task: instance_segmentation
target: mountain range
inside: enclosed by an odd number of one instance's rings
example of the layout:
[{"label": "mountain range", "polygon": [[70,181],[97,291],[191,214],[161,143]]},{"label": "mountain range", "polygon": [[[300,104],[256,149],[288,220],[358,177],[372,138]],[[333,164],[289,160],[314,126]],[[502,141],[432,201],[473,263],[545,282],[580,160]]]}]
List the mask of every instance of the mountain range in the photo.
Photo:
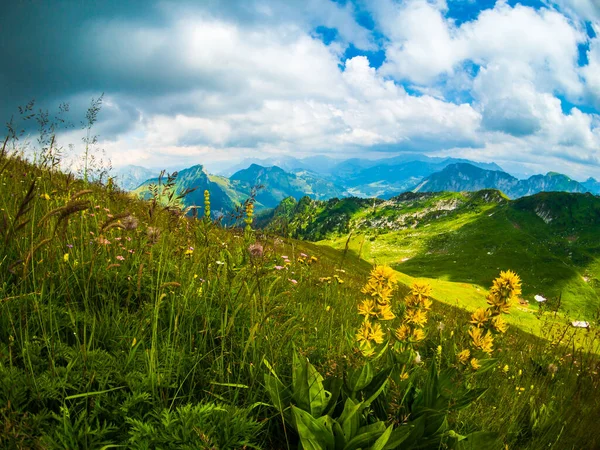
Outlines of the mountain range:
[{"label": "mountain range", "polygon": [[[340,161],[324,156],[318,156],[302,159],[287,157],[260,160],[248,159],[232,169],[233,173],[211,174],[201,164],[179,171],[174,183],[177,193],[193,187],[197,190],[183,199],[184,206],[203,205],[203,190],[211,191],[211,203],[213,211],[228,212],[249,197],[255,187],[260,187],[256,193],[256,206],[258,210],[275,208],[285,198],[292,197],[298,200],[304,196],[319,200],[348,197],[389,199],[404,192],[476,191],[483,189],[498,189],[512,199],[548,191],[557,191],[600,194],[600,183],[591,177],[584,182],[578,182],[562,174],[551,172],[521,180],[507,173],[495,163],[483,163],[453,158],[433,158],[422,155],[410,154],[381,160],[371,160],[356,158]],[[153,172],[138,166],[120,169],[116,177],[117,182],[124,190],[130,190],[144,197],[149,195],[149,187],[159,181]]]},{"label": "mountain range", "polygon": [[487,170],[466,163],[450,164],[442,170],[423,179],[412,191],[432,192],[451,191],[455,192],[470,191],[475,191],[483,189],[498,189],[511,198],[518,198],[535,194],[539,192],[563,192],[582,193],[586,192],[599,193],[598,183],[591,179],[587,181],[587,186],[559,173],[551,172],[544,175],[534,175],[525,180],[520,180],[503,171]]}]

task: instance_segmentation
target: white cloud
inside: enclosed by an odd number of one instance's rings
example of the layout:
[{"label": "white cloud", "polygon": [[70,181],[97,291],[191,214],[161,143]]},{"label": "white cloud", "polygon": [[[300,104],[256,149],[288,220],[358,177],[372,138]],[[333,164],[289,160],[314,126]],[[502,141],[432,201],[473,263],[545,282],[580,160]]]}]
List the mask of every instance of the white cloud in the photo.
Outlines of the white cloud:
[{"label": "white cloud", "polygon": [[[378,26],[385,34],[387,62],[376,70],[364,56],[342,61],[343,48],[349,41],[365,48],[373,48],[372,36],[355,22],[352,2],[342,6],[328,2],[313,2],[315,16],[303,15],[294,21],[293,8],[282,10],[282,4],[265,2],[251,22],[191,9],[170,11],[165,24],[137,26],[121,21],[97,23],[85,46],[100,54],[97,70],[130,88],[110,93],[110,112],[131,118],[131,127],[119,130],[115,139],[103,145],[116,164],[139,163],[156,167],[166,160],[194,164],[229,158],[283,152],[295,154],[417,150],[498,162],[507,166],[547,167],[559,171],[561,162],[574,174],[591,174],[598,169],[600,138],[598,117],[575,109],[565,115],[556,94],[575,100],[593,91],[600,100],[600,46],[595,39],[590,47],[588,68],[577,68],[577,45],[586,39],[581,27],[555,10],[508,6],[503,1],[458,28],[445,17],[447,3],[412,0],[398,3],[380,0],[372,11]],[[328,46],[312,34],[319,17],[324,25],[337,28],[342,41]],[[445,99],[449,89],[467,91],[473,99],[472,103],[456,104]],[[420,95],[410,95],[398,80],[415,82]],[[476,75],[464,70],[466,60],[482,66]]]},{"label": "white cloud", "polygon": [[577,73],[577,44],[585,40],[585,34],[558,12],[544,8],[539,10],[519,5],[511,7],[500,0],[493,9],[483,11],[476,20],[455,27],[451,21],[444,18],[443,11],[434,5],[423,0],[412,0],[395,5],[389,4],[376,10],[386,16],[381,18],[385,31],[393,38],[386,48],[387,61],[381,70],[386,74],[424,84],[430,83],[443,74],[452,74],[462,61],[469,60],[484,66],[499,60],[509,60],[526,64],[535,70],[537,81],[541,88],[549,92],[556,91],[578,96],[583,89]]}]

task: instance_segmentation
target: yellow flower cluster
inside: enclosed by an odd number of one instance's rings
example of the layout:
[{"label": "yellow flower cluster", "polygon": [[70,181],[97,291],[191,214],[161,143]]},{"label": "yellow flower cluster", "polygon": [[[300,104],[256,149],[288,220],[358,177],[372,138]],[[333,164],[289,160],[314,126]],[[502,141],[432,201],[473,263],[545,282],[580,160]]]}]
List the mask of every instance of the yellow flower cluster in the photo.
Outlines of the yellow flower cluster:
[{"label": "yellow flower cluster", "polygon": [[247,230],[248,229],[250,229],[253,220],[254,208],[254,204],[252,201],[248,201],[245,208],[246,217],[245,221]]},{"label": "yellow flower cluster", "polygon": [[[521,294],[521,281],[518,275],[509,270],[501,272],[499,277],[495,279],[487,297],[487,302],[490,306],[486,309],[482,308],[477,309],[471,316],[469,333],[472,347],[485,353],[490,356],[493,351],[494,338],[493,333],[505,333],[509,326],[501,316],[502,313],[508,314],[511,306],[519,294]],[[466,365],[470,355],[470,350],[463,350],[458,355],[459,362]],[[471,361],[471,367],[476,371],[480,366],[478,360],[474,357]]]},{"label": "yellow flower cluster", "polygon": [[502,271],[499,277],[495,279],[487,297],[487,302],[490,306],[489,308],[492,312],[493,317],[502,313],[508,313],[513,302],[521,293],[521,282],[520,277],[513,272],[509,270],[507,271]]},{"label": "yellow flower cluster", "polygon": [[427,283],[417,281],[411,287],[409,294],[405,297],[406,311],[403,317],[402,324],[395,330],[395,334],[398,340],[402,342],[417,342],[422,341],[425,337],[425,333],[423,329],[427,323],[428,317],[427,315],[432,305],[432,301],[430,300],[431,288]]},{"label": "yellow flower cluster", "polygon": [[376,266],[371,272],[368,280],[361,292],[369,297],[358,306],[358,313],[364,317],[364,320],[356,335],[356,339],[364,355],[368,355],[373,353],[372,343],[381,344],[384,339],[384,334],[381,325],[376,321],[385,321],[394,319],[396,317],[392,311],[390,300],[397,283],[395,272],[390,268],[386,266]]},{"label": "yellow flower cluster", "polygon": [[[373,343],[380,344],[384,342],[385,333],[380,322],[393,320],[397,317],[392,310],[391,299],[397,285],[396,273],[389,267],[380,265],[375,267],[371,272],[368,280],[361,292],[368,297],[358,305],[358,313],[364,317],[363,322],[356,335],[356,339],[363,354],[367,356],[374,353]],[[428,319],[428,312],[433,304],[430,299],[431,289],[428,284],[421,282],[415,282],[405,299],[406,311],[399,326],[394,330],[394,334],[400,343],[416,343],[425,339],[425,333],[424,328]]]},{"label": "yellow flower cluster", "polygon": [[396,318],[391,309],[390,300],[397,283],[395,272],[390,268],[386,266],[376,266],[371,272],[366,285],[362,288],[361,292],[369,297],[362,302],[358,308],[358,312],[365,317],[365,321],[371,318],[376,318],[379,320],[391,320]]},{"label": "yellow flower cluster", "polygon": [[204,193],[204,207],[205,205],[204,215],[207,220],[210,220],[210,194],[208,190],[205,190]]}]

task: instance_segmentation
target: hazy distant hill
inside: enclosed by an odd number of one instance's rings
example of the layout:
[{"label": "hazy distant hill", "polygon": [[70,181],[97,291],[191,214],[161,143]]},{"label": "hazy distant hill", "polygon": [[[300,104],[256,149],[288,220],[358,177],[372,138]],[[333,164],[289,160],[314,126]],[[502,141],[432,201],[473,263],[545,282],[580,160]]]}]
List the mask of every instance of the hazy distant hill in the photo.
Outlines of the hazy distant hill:
[{"label": "hazy distant hill", "polygon": [[520,180],[504,172],[487,170],[464,163],[450,165],[442,170],[427,177],[413,189],[417,192],[433,192],[452,191],[456,192],[467,191],[475,191],[483,189],[496,189],[500,190],[511,198],[515,198],[532,195],[541,192],[559,191],[564,192],[582,193],[588,191],[582,184],[562,174],[550,172],[545,175],[535,175],[525,180]]},{"label": "hazy distant hill", "polygon": [[249,168],[237,172],[230,177],[231,182],[239,182],[239,187],[248,191],[255,186],[264,186],[258,192],[257,201],[266,207],[273,208],[279,204],[283,199],[290,196],[298,199],[304,196],[308,196],[314,199],[325,199],[343,195],[344,191],[330,182],[309,171],[299,171],[295,173],[287,172],[277,166],[269,167],[264,167],[253,163]]},{"label": "hazy distant hill", "polygon": [[600,182],[595,179],[591,177],[586,180],[586,181],[581,183],[587,191],[588,192],[595,194],[600,194]]},{"label": "hazy distant hill", "polygon": [[[178,195],[188,189],[195,189],[193,192],[184,197],[183,202],[185,206],[190,206],[195,205],[203,208],[204,204],[204,190],[210,191],[211,210],[215,212],[229,212],[248,195],[244,192],[239,190],[225,177],[216,177],[208,174],[202,165],[196,165],[178,172],[174,182],[174,190]],[[150,186],[159,184],[159,178],[153,178],[148,180],[138,187],[134,192],[143,198],[151,198]],[[162,179],[162,184],[166,183],[166,179]]]},{"label": "hazy distant hill", "polygon": [[[230,210],[248,197],[254,187],[262,186],[257,195],[257,209],[274,208],[285,198],[292,197],[297,200],[304,196],[319,200],[325,200],[336,197],[382,198],[388,199],[404,192],[476,191],[483,189],[498,189],[512,199],[547,191],[582,192],[600,193],[600,183],[591,178],[582,184],[562,174],[550,172],[545,175],[535,175],[525,180],[520,180],[505,172],[495,163],[480,163],[454,158],[433,158],[422,155],[409,154],[376,161],[354,158],[342,162],[323,156],[301,159],[286,156],[279,159],[286,168],[275,165],[268,166],[252,163],[229,176],[208,174],[201,165],[182,170],[177,180],[177,186],[181,193],[185,188],[216,189],[213,210]],[[141,167],[129,166],[121,170],[121,185],[127,189],[140,184],[139,177],[152,172]],[[195,204],[197,193],[185,200],[186,205]],[[140,192],[157,179],[150,179],[136,191]]]},{"label": "hazy distant hill", "polygon": [[114,179],[116,184],[123,189],[129,191],[134,189],[147,180],[158,175],[157,171],[143,167],[134,165],[126,165],[114,170]]},{"label": "hazy distant hill", "polygon": [[[253,188],[263,186],[258,191],[256,198],[256,209],[274,208],[286,197],[300,198],[304,196],[309,196],[315,199],[325,199],[334,196],[342,196],[344,192],[332,183],[321,178],[316,174],[306,171],[300,171],[296,173],[289,173],[278,167],[264,167],[254,164],[248,168],[237,172],[229,178],[222,176],[209,174],[201,164],[180,171],[174,181],[175,192],[181,193],[188,189],[196,189],[182,200],[185,206],[204,206],[204,190],[209,190],[211,198],[211,210],[216,211],[229,212],[250,196]],[[147,199],[151,196],[150,185],[158,183],[158,178],[153,178],[146,181],[133,192]]]}]

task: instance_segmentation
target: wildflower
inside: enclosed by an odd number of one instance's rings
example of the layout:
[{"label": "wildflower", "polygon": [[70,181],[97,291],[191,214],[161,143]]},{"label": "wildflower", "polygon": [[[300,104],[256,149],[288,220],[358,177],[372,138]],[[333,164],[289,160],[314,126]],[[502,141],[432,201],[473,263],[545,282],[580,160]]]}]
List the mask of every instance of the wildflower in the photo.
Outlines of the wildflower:
[{"label": "wildflower", "polygon": [[486,310],[482,308],[478,308],[471,316],[471,318],[470,323],[471,323],[477,327],[481,327],[485,325],[485,323],[489,320],[491,313],[489,310]]},{"label": "wildflower", "polygon": [[194,251],[194,248],[192,247],[190,247],[183,253],[187,256],[192,255]]},{"label": "wildflower", "polygon": [[369,343],[369,341],[371,334],[371,325],[369,321],[365,319],[361,325],[361,326],[355,336],[357,342],[360,344],[364,342]]},{"label": "wildflower", "polygon": [[318,258],[314,256],[311,256],[309,262],[312,263],[317,262],[318,260]]},{"label": "wildflower", "polygon": [[344,282],[345,281],[338,276],[339,275],[334,275],[334,279],[336,280],[338,284],[343,284]]},{"label": "wildflower", "polygon": [[493,351],[493,335],[492,335],[489,330],[484,337],[481,342],[481,350],[490,355]]},{"label": "wildflower", "polygon": [[408,325],[404,324],[400,325],[395,331],[395,334],[399,341],[404,341],[402,342],[408,341],[409,337],[411,333],[411,329]]},{"label": "wildflower", "polygon": [[555,375],[558,370],[558,366],[552,363],[548,365],[548,372],[553,376]]},{"label": "wildflower", "polygon": [[425,337],[425,332],[422,330],[417,328],[412,331],[412,333],[411,340],[415,342],[419,342],[423,340]]},{"label": "wildflower", "polygon": [[363,356],[367,357],[372,356],[375,352],[374,348],[373,347],[369,341],[363,341],[359,343],[359,349],[363,355]]},{"label": "wildflower", "polygon": [[471,337],[474,346],[478,348],[481,347],[481,343],[483,335],[483,331],[481,328],[471,327],[469,330],[469,334]]},{"label": "wildflower", "polygon": [[411,287],[411,295],[416,298],[420,301],[425,298],[429,297],[431,293],[431,288],[428,283],[416,281]]},{"label": "wildflower", "polygon": [[426,311],[417,309],[413,309],[408,311],[407,311],[405,319],[406,323],[411,323],[419,327],[424,327],[427,321],[427,315]]},{"label": "wildflower", "polygon": [[375,302],[372,300],[367,299],[362,302],[358,307],[358,313],[366,318],[373,316],[377,316],[377,312],[375,310]]},{"label": "wildflower", "polygon": [[380,305],[378,308],[377,317],[378,315],[379,320],[391,320],[395,318],[396,317],[392,311],[390,306],[391,305],[388,304],[384,305]]},{"label": "wildflower", "polygon": [[248,249],[249,252],[251,257],[255,258],[259,258],[263,256],[264,250],[263,246],[259,243],[254,243],[249,246]]},{"label": "wildflower", "polygon": [[442,351],[443,350],[441,345],[438,345],[437,349],[436,350],[437,355],[441,357]]},{"label": "wildflower", "polygon": [[132,215],[129,215],[122,219],[121,224],[125,230],[130,230],[128,231],[134,230],[138,227],[139,221],[137,218]]},{"label": "wildflower", "polygon": [[508,330],[508,325],[501,316],[497,316],[492,319],[492,324],[495,330],[500,333],[504,333]]},{"label": "wildflower", "polygon": [[384,334],[380,324],[378,323],[374,323],[371,328],[371,332],[369,338],[369,339],[374,341],[379,344],[383,343],[384,339]]},{"label": "wildflower", "polygon": [[418,352],[416,352],[416,355],[414,359],[414,363],[416,364],[420,364],[422,360],[421,359],[420,353]]},{"label": "wildflower", "polygon": [[289,281],[293,284],[297,284],[298,282],[297,280],[293,279],[288,279],[288,281]]},{"label": "wildflower", "polygon": [[40,195],[40,198],[44,199],[49,202],[50,198],[49,194],[45,193]]},{"label": "wildflower", "polygon": [[329,305],[327,305],[325,309],[327,313],[328,312],[331,310],[331,306]]},{"label": "wildflower", "polygon": [[122,261],[126,260],[125,259],[123,256],[119,255],[115,257],[117,258],[115,259]]},{"label": "wildflower", "polygon": [[224,265],[225,263],[225,262],[218,260],[215,261],[217,265]]},{"label": "wildflower", "polygon": [[285,260],[288,260],[289,259],[288,256],[284,255],[282,255],[281,258]]},{"label": "wildflower", "polygon": [[482,367],[478,359],[477,358],[473,358],[470,360],[470,364],[473,370],[477,370]]},{"label": "wildflower", "polygon": [[303,258],[307,258],[309,256],[307,254],[303,253],[302,253],[299,255]]},{"label": "wildflower", "polygon": [[502,372],[506,374],[506,372],[507,374],[509,370],[509,366],[508,365],[504,365],[503,369],[502,367]]},{"label": "wildflower", "polygon": [[210,194],[208,190],[205,190],[204,193],[204,204],[205,208],[204,213],[205,219],[211,220],[210,219]]},{"label": "wildflower", "polygon": [[403,371],[400,376],[400,380],[403,381],[407,380],[409,377],[408,373]]},{"label": "wildflower", "polygon": [[253,220],[254,209],[254,205],[252,201],[248,201],[245,208],[246,218],[244,220],[246,224],[246,229],[249,230],[251,229],[252,220]]},{"label": "wildflower", "polygon": [[[489,296],[488,303],[491,301],[497,303],[493,306],[501,306],[504,304],[510,304],[510,300],[522,293],[520,277],[513,272],[509,270],[507,271],[502,271],[499,277],[494,280]],[[507,312],[506,310],[501,312]]]},{"label": "wildflower", "polygon": [[73,244],[67,244],[68,249],[69,248],[73,248]]},{"label": "wildflower", "polygon": [[153,244],[157,242],[159,240],[160,236],[161,233],[159,228],[155,227],[148,227],[146,231],[147,239],[148,237],[149,242]]},{"label": "wildflower", "polygon": [[277,270],[281,270],[285,267],[278,265],[277,265],[273,267],[275,268],[273,269]]},{"label": "wildflower", "polygon": [[465,364],[469,361],[470,355],[470,351],[467,349],[465,349],[460,352],[457,354],[460,363]]},{"label": "wildflower", "polygon": [[69,255],[70,254],[66,253],[63,256],[63,260],[65,263],[69,261]]},{"label": "wildflower", "polygon": [[498,295],[488,294],[487,299],[487,303],[492,306],[496,314],[504,313],[508,313],[512,305],[512,298],[505,298],[497,296]]}]

